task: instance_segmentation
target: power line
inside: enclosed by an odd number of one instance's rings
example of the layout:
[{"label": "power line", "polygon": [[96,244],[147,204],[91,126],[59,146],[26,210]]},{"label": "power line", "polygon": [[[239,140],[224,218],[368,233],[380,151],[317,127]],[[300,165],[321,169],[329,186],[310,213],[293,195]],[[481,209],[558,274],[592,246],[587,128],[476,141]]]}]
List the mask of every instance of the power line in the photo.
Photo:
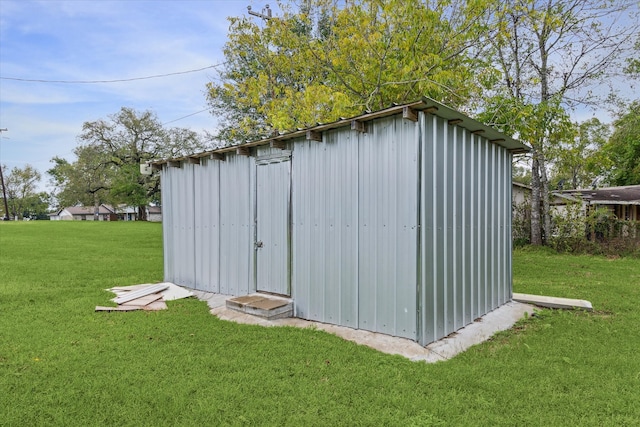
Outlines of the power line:
[{"label": "power line", "polygon": [[163,74],[141,77],[107,80],[57,80],[35,79],[31,79],[11,77],[0,77],[0,79],[5,80],[20,81],[25,82],[48,83],[80,84],[88,84],[111,83],[126,82],[159,78],[198,72],[210,69],[214,69],[227,63],[223,62],[217,64],[197,69]]},{"label": "power line", "polygon": [[187,115],[170,121],[163,123],[163,125],[166,125],[183,119],[199,114],[203,112],[211,110],[209,109],[211,108],[207,108],[202,110],[201,110]]}]

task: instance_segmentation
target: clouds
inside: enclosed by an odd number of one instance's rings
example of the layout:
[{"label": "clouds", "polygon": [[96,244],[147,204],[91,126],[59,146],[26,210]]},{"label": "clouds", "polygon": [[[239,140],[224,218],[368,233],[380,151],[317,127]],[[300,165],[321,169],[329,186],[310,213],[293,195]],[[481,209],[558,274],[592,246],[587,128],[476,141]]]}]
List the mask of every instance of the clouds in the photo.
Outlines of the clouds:
[{"label": "clouds", "polygon": [[[74,81],[128,79],[204,68],[221,62],[228,24],[226,17],[245,14],[247,5],[261,6],[260,2],[226,1],[56,1],[1,0],[0,5],[0,76],[13,78]],[[84,84],[40,83],[0,79],[0,127],[9,129],[0,142],[0,161],[10,167],[31,163],[43,173],[49,166],[49,160],[55,155],[70,158],[83,122],[104,118],[125,106],[140,110],[153,109],[163,123],[206,109],[205,86],[214,72],[209,70],[161,78],[115,83]],[[205,112],[174,122],[171,126],[186,127],[198,131],[215,129],[215,119]]]}]

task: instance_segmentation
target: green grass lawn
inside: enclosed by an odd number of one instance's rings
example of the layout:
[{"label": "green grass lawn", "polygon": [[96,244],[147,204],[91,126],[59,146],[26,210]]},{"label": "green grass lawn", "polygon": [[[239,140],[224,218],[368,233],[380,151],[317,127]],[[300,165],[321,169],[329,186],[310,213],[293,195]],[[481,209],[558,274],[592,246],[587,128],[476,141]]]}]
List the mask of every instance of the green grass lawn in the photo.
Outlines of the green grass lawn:
[{"label": "green grass lawn", "polygon": [[640,260],[559,255],[543,250],[518,250],[514,257],[514,291],[592,300],[594,313],[546,310],[449,361],[430,365],[374,351],[319,331],[288,328],[264,328],[221,321],[209,314],[206,304],[191,298],[167,303],[170,309],[158,312],[94,313],[95,305],[108,305],[113,295],[103,290],[112,286],[162,281],[161,224],[144,223],[40,222],[0,223],[0,425],[16,426],[165,425],[290,425],[294,426],[363,425],[422,426],[439,425],[632,426],[640,422]]}]

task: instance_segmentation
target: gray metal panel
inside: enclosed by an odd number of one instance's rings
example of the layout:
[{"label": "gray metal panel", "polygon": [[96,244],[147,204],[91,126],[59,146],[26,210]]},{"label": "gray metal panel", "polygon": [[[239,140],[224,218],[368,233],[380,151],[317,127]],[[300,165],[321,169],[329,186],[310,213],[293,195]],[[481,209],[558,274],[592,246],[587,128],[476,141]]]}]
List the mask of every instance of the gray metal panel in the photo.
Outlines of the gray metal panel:
[{"label": "gray metal panel", "polygon": [[175,191],[174,192],[168,165],[164,164],[160,172],[162,192],[161,193],[161,199],[163,210],[162,231],[163,229],[163,268],[164,272],[163,276],[165,281],[172,282],[174,277],[174,264],[175,262],[173,246],[173,224],[174,216],[171,210],[172,202]]},{"label": "gray metal panel", "polygon": [[194,172],[195,198],[194,202],[195,226],[194,232],[195,250],[195,288],[210,292],[220,292],[219,278],[220,258],[220,215],[219,195],[220,187],[220,160],[212,160],[202,159],[200,166],[195,167]]},{"label": "gray metal panel", "polygon": [[358,282],[357,195],[357,159],[358,147],[355,133],[344,129],[323,132],[323,142],[299,141],[292,145],[292,296],[295,301],[296,316],[303,318],[358,328],[357,287]]},{"label": "gray metal panel", "polygon": [[464,129],[454,125],[448,125],[453,147],[452,166],[452,229],[453,233],[452,240],[452,256],[451,263],[453,268],[452,281],[453,320],[452,325],[454,329],[458,329],[466,324],[465,319],[465,288],[464,275],[465,265],[463,241],[463,222],[464,212],[462,208],[462,200],[464,183],[463,144],[465,144],[465,134]]},{"label": "gray metal panel", "polygon": [[403,119],[398,115],[368,123],[368,132],[359,135],[359,193],[358,198],[359,224],[359,328],[413,339],[417,338],[417,282],[418,184],[418,144],[416,123]]},{"label": "gray metal panel", "polygon": [[479,185],[478,189],[479,203],[479,208],[478,229],[479,233],[478,266],[479,280],[477,294],[478,292],[478,316],[484,314],[487,310],[487,284],[489,279],[488,274],[487,261],[490,249],[489,244],[490,238],[487,233],[488,209],[490,202],[487,197],[490,166],[488,164],[488,153],[489,143],[483,138],[479,138],[479,155],[478,159],[479,169]]},{"label": "gray metal panel", "polygon": [[460,195],[461,199],[460,207],[461,227],[461,261],[462,263],[460,277],[463,283],[462,296],[462,323],[465,325],[471,322],[475,319],[472,306],[473,296],[472,288],[473,286],[473,278],[472,274],[473,262],[472,236],[473,228],[471,220],[473,215],[470,207],[472,198],[473,184],[472,176],[473,174],[472,151],[473,147],[471,142],[472,136],[466,132],[462,132],[462,136],[460,145],[461,153],[461,168],[462,170],[460,179],[461,187]]},{"label": "gray metal panel", "polygon": [[510,192],[511,154],[503,147],[497,145],[458,126],[448,124],[445,119],[422,113],[419,122],[424,129],[422,133],[421,240],[422,255],[421,266],[421,344],[427,344],[445,336],[509,300],[511,295],[511,251],[509,238],[511,197]]},{"label": "gray metal panel", "polygon": [[227,154],[225,160],[219,163],[220,175],[220,292],[224,294],[237,295],[245,295],[255,290],[253,267],[254,252],[253,247],[253,193],[252,176],[253,158],[246,156]]},{"label": "gray metal panel", "polygon": [[182,164],[181,168],[166,167],[163,171],[163,192],[168,190],[169,194],[164,196],[163,209],[163,225],[167,257],[165,261],[165,280],[184,286],[193,287],[195,283],[194,245],[193,236],[194,229],[193,200],[194,184],[193,179],[193,165]]},{"label": "gray metal panel", "polygon": [[290,295],[289,284],[289,237],[290,177],[291,162],[288,157],[282,157],[257,162],[256,181],[257,200],[256,223],[256,240],[261,244],[256,249],[256,279],[257,290],[286,295]]}]

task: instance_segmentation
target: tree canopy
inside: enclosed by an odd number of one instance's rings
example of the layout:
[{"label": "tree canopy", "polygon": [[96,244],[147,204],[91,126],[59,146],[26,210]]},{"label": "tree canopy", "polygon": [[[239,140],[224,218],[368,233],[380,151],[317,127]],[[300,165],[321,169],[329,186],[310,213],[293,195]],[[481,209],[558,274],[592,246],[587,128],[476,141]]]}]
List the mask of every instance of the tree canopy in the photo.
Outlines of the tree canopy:
[{"label": "tree canopy", "polygon": [[640,101],[635,101],[629,106],[629,110],[621,115],[613,124],[614,128],[613,133],[605,146],[605,150],[611,161],[611,173],[610,180],[613,185],[640,185]]},{"label": "tree canopy", "polygon": [[[4,192],[6,195],[9,213],[5,212],[4,203],[0,203],[0,217],[19,218],[30,218],[44,215],[48,209],[49,196],[44,192],[37,192],[37,186],[41,178],[41,173],[31,165],[27,164],[22,168],[14,167],[3,177],[5,187]],[[6,174],[7,168],[3,164],[2,169]]]},{"label": "tree canopy", "polygon": [[597,100],[588,89],[594,84],[601,83],[608,73],[622,66],[623,53],[630,49],[635,30],[633,26],[619,26],[617,20],[623,16],[629,4],[612,1],[590,0],[507,0],[500,3],[491,24],[496,31],[490,42],[489,52],[502,77],[502,81],[489,92],[483,116],[484,121],[498,126],[532,146],[531,161],[531,243],[542,244],[544,236],[551,236],[551,221],[549,201],[549,165],[556,160],[561,147],[573,144],[576,130],[569,118],[569,108],[578,105],[586,105]]},{"label": "tree canopy", "polygon": [[120,111],[103,119],[84,123],[81,133],[78,137],[80,144],[74,151],[77,159],[72,163],[57,157],[53,158],[54,167],[48,171],[53,183],[58,188],[57,197],[60,203],[66,205],[80,204],[97,206],[101,203],[123,204],[138,207],[139,218],[146,219],[146,206],[151,203],[158,203],[160,198],[160,180],[158,175],[141,175],[140,164],[156,159],[177,157],[206,149],[206,144],[198,134],[188,129],[178,128],[164,128],[154,113],[148,110],[140,112],[123,106]]},{"label": "tree canopy", "polygon": [[488,0],[426,2],[418,0],[403,0],[347,2],[339,8],[335,2],[323,0],[305,1],[297,11],[281,3],[282,17],[256,22],[247,17],[230,18],[229,39],[225,46],[225,65],[216,81],[209,83],[207,95],[214,114],[222,119],[219,138],[226,143],[237,142],[336,119],[428,96],[457,107],[465,105],[495,76],[478,53],[490,4]]},{"label": "tree canopy", "polygon": [[587,188],[598,183],[598,181],[606,176],[611,166],[611,162],[604,149],[610,134],[610,125],[600,122],[597,117],[575,125],[575,131],[573,137],[565,140],[553,148],[555,161],[552,171],[555,176],[555,181],[565,183],[559,187],[576,189],[581,188]]}]

